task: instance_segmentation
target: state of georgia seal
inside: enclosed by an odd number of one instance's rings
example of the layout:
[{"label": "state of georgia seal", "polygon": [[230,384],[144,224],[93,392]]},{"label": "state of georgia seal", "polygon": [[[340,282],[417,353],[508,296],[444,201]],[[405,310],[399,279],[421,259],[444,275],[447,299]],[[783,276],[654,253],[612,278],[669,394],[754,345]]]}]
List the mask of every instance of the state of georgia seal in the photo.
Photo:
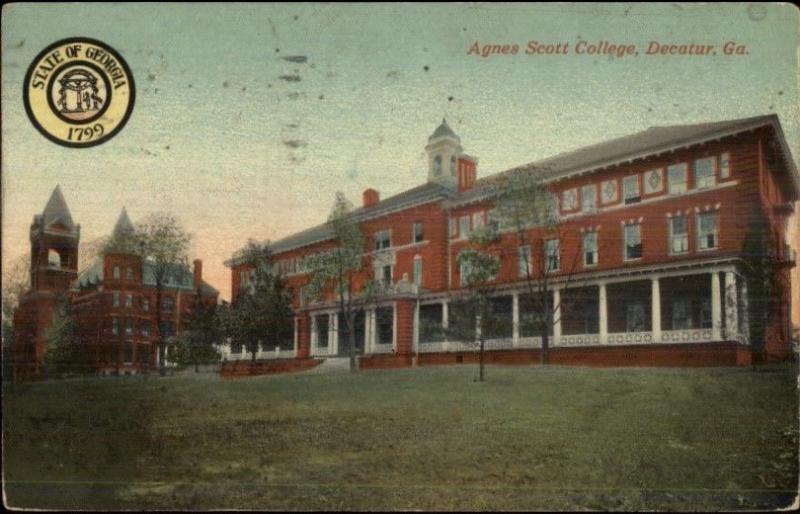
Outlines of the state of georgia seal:
[{"label": "state of georgia seal", "polygon": [[29,67],[24,80],[23,100],[26,111],[32,123],[47,139],[64,146],[81,148],[95,146],[107,141],[121,130],[129,119],[134,105],[135,89],[133,77],[127,63],[116,51],[104,43],[93,39],[79,37],[61,40],[52,44],[39,53]]}]

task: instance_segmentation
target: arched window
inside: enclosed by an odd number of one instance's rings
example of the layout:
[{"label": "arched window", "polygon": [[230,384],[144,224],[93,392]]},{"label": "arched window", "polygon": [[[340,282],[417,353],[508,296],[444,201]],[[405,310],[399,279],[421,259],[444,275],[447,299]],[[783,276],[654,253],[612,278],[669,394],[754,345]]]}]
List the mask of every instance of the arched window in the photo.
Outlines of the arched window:
[{"label": "arched window", "polygon": [[451,156],[450,163],[450,174],[451,176],[455,176],[456,172],[456,158],[455,156]]},{"label": "arched window", "polygon": [[51,267],[57,267],[57,268],[61,266],[61,259],[60,255],[56,250],[50,249],[48,252],[48,266]]},{"label": "arched window", "polygon": [[434,158],[433,164],[433,168],[434,176],[440,176],[442,173],[442,157],[438,155]]}]

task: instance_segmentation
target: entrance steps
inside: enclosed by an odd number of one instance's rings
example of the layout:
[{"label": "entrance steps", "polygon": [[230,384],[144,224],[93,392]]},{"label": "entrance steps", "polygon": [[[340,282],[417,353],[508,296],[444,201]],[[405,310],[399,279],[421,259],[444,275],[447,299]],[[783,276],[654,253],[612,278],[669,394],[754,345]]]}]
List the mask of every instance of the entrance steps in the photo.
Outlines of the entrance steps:
[{"label": "entrance steps", "polygon": [[348,373],[350,372],[350,362],[349,357],[328,357],[319,365],[307,371],[306,374],[325,374]]}]

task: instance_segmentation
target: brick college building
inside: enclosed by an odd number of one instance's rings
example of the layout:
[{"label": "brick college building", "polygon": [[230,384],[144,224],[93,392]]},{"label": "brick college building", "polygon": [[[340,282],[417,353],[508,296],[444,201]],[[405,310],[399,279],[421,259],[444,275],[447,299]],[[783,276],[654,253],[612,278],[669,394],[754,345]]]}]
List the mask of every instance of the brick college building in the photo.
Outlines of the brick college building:
[{"label": "brick college building", "polygon": [[[15,380],[39,379],[43,373],[43,361],[47,346],[47,334],[59,301],[63,298],[70,302],[78,336],[88,348],[93,366],[99,374],[136,374],[154,369],[157,365],[155,298],[155,282],[149,266],[140,256],[126,253],[110,253],[96,258],[79,272],[78,254],[81,225],[75,225],[59,186],[53,192],[42,214],[35,215],[30,231],[31,250],[30,289],[21,298],[13,319],[15,338]],[[173,278],[162,293],[161,329],[166,338],[185,328],[197,300],[215,306],[219,292],[202,280],[202,260],[194,260],[194,271],[177,266]],[[135,230],[124,207],[114,228],[114,235]]]},{"label": "brick college building", "polygon": [[[791,355],[791,298],[788,276],[796,258],[787,243],[787,224],[800,190],[800,179],[776,115],[711,123],[658,127],[563,154],[504,172],[543,173],[548,189],[558,198],[559,240],[547,241],[545,251],[552,263],[552,302],[562,307],[552,332],[550,359],[553,363],[613,365],[638,364],[690,365],[750,363],[751,359],[782,359]],[[442,328],[459,321],[462,312],[457,298],[464,293],[456,258],[473,229],[493,222],[494,208],[486,186],[493,177],[476,179],[477,160],[463,153],[459,138],[444,121],[427,140],[428,176],[424,184],[383,200],[373,188],[363,192],[363,206],[353,212],[368,242],[362,283],[370,275],[387,283],[387,293],[364,304],[356,317],[355,335],[362,368],[473,361],[476,357],[475,343],[445,340]],[[303,258],[334,246],[328,227],[323,224],[274,242],[269,246],[294,295],[295,337],[286,351],[265,349],[258,357],[320,358],[348,354],[344,326],[333,300],[308,302],[305,294],[310,278],[303,268]],[[514,234],[502,233],[501,268],[492,310],[510,319],[509,328],[487,336],[487,362],[538,362],[541,341],[525,322],[531,303],[524,278],[524,259],[537,259],[543,252],[518,247]],[[755,215],[765,223],[772,258],[779,266],[784,292],[769,303],[772,314],[758,352],[753,355],[742,254],[748,227]],[[225,263],[232,270],[232,298],[247,285],[251,270],[234,257]],[[247,359],[241,348],[228,348],[228,360]]]}]

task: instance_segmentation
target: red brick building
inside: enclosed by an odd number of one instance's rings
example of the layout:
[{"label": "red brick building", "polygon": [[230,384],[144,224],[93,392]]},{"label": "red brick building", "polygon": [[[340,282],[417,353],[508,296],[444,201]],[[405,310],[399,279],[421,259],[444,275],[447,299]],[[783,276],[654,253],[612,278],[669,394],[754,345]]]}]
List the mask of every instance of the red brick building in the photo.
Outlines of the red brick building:
[{"label": "red brick building", "polygon": [[[78,249],[81,227],[74,223],[61,191],[57,186],[41,215],[36,215],[30,231],[31,249],[31,288],[21,299],[14,316],[15,344],[15,378],[22,380],[39,378],[43,372],[42,365],[47,346],[46,336],[59,300],[65,297],[71,304],[78,335],[89,351],[94,368],[101,374],[118,373],[133,374],[152,370],[157,365],[155,297],[155,282],[149,265],[136,255],[128,253],[108,253],[95,259],[78,272]],[[197,300],[213,306],[217,303],[218,291],[202,280],[202,260],[194,260],[194,272],[178,265],[162,296],[161,329],[166,338],[185,328]],[[114,235],[135,230],[124,208],[114,228]]]},{"label": "red brick building", "polygon": [[[475,345],[468,341],[448,341],[439,328],[461,321],[457,298],[464,293],[456,260],[472,230],[495,221],[491,182],[508,173],[539,173],[556,200],[559,217],[558,240],[547,242],[545,253],[517,247],[517,238],[501,230],[495,311],[509,317],[509,329],[488,338],[489,362],[537,362],[541,340],[522,323],[531,305],[521,273],[523,259],[552,258],[552,304],[563,306],[552,330],[551,362],[616,365],[633,364],[703,365],[747,363],[757,347],[757,358],[782,359],[791,354],[791,291],[788,285],[795,254],[788,245],[787,223],[800,191],[800,179],[776,115],[712,123],[659,127],[569,152],[477,180],[477,160],[463,153],[460,139],[444,121],[428,139],[428,180],[422,185],[383,200],[375,189],[364,190],[362,207],[353,212],[367,241],[362,283],[370,276],[382,279],[387,286],[385,294],[361,305],[355,329],[361,367],[461,362],[475,358]],[[346,338],[332,298],[308,303],[304,290],[310,279],[303,267],[303,258],[333,246],[328,227],[320,225],[287,237],[269,246],[294,293],[295,325],[294,357],[345,355]],[[768,305],[773,314],[762,341],[750,341],[748,285],[744,279],[743,254],[749,228],[755,219],[764,223],[772,260],[781,267],[782,294]],[[232,297],[246,285],[250,270],[234,257],[225,263],[232,269]]]}]

